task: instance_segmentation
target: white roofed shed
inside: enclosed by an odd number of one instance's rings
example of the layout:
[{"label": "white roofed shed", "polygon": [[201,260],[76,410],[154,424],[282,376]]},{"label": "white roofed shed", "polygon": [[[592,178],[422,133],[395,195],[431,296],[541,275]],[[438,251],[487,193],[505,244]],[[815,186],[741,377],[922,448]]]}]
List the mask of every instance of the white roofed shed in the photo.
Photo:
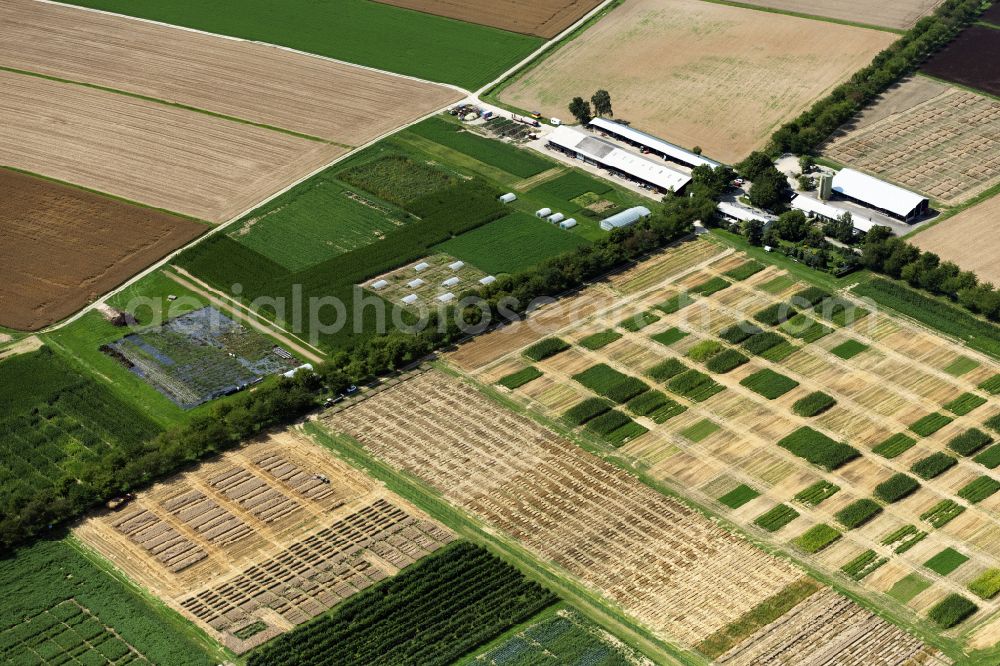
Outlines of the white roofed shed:
[{"label": "white roofed shed", "polygon": [[714,169],[722,164],[678,146],[623,124],[603,118],[595,118],[590,123],[590,127],[597,129],[616,137],[646,148],[665,157],[692,167],[707,165]]},{"label": "white roofed shed", "polygon": [[864,217],[852,211],[845,210],[805,195],[797,195],[790,204],[793,209],[802,211],[808,215],[832,221],[841,219],[847,213],[851,214],[852,223],[856,231],[867,232],[878,223],[871,219]]},{"label": "white roofed shed", "polygon": [[852,169],[846,168],[841,170],[834,176],[832,188],[837,194],[906,221],[917,218],[929,212],[929,200],[921,195]]},{"label": "white roofed shed", "polygon": [[621,228],[629,226],[652,214],[648,208],[642,206],[638,206],[626,210],[607,218],[600,223],[600,227],[607,232],[617,228]]}]

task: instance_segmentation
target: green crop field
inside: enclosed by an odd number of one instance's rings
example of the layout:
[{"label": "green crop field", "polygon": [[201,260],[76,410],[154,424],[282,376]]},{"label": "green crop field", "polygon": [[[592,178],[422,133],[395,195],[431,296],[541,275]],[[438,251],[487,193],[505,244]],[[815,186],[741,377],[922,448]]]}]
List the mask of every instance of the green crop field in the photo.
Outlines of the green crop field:
[{"label": "green crop field", "polygon": [[656,307],[658,309],[666,314],[672,314],[687,306],[694,302],[694,300],[690,295],[685,292],[676,295],[658,304]]},{"label": "green crop field", "polygon": [[897,457],[911,448],[916,444],[916,440],[902,433],[896,433],[872,448],[873,452],[889,459]]},{"label": "green crop field", "polygon": [[450,83],[472,90],[484,85],[520,61],[543,43],[542,39],[362,0],[338,0],[334,2],[311,2],[307,0],[291,0],[278,4],[268,0],[170,0],[72,0],[74,4],[256,41],[267,42],[358,64],[435,81]]},{"label": "green crop field", "polygon": [[875,496],[888,503],[893,503],[902,500],[917,490],[920,486],[919,482],[907,475],[902,473],[896,473],[885,481],[878,484],[874,490]]},{"label": "green crop field", "polygon": [[848,529],[853,529],[861,526],[873,519],[882,512],[882,508],[878,503],[870,499],[864,498],[855,501],[843,508],[835,514],[836,519]]},{"label": "green crop field", "polygon": [[726,349],[709,360],[706,364],[706,369],[714,373],[720,374],[724,374],[750,361],[746,356],[735,350],[731,349]]},{"label": "green crop field", "polygon": [[1000,482],[988,476],[983,475],[975,479],[960,489],[957,493],[959,497],[973,504],[976,504],[992,496],[1000,490]]},{"label": "green crop field", "polygon": [[497,383],[509,389],[513,390],[522,386],[542,376],[544,374],[533,366],[529,366],[519,371],[500,378]]},{"label": "green crop field", "polygon": [[974,603],[957,594],[950,594],[928,611],[928,617],[944,630],[957,625],[976,612],[978,608]]},{"label": "green crop field", "polygon": [[681,435],[694,442],[700,442],[721,429],[721,426],[708,419],[703,419],[681,431]]},{"label": "green crop field", "polygon": [[959,416],[965,415],[986,403],[987,399],[974,393],[966,392],[943,406],[944,408]]},{"label": "green crop field", "polygon": [[732,509],[736,509],[758,497],[760,493],[752,488],[744,484],[741,484],[731,491],[718,498],[719,502]]},{"label": "green crop field", "polygon": [[892,548],[894,553],[901,554],[910,549],[925,538],[929,533],[918,529],[913,524],[907,524],[891,532],[881,539],[881,544]]},{"label": "green crop field", "polygon": [[605,364],[598,364],[573,376],[574,379],[591,390],[600,395],[608,398],[619,404],[626,402],[649,389],[645,383],[634,377],[621,373]]},{"label": "green crop field", "polygon": [[931,586],[931,582],[914,573],[911,573],[896,582],[887,592],[888,595],[901,603],[906,603]]},{"label": "green crop field", "polygon": [[819,391],[815,391],[800,399],[793,404],[793,412],[801,416],[810,417],[820,414],[830,409],[836,404],[836,400],[827,394]]},{"label": "green crop field", "polygon": [[611,329],[609,329],[588,336],[580,340],[579,344],[583,347],[590,350],[596,350],[614,342],[621,338],[622,334]]},{"label": "green crop field", "polygon": [[853,579],[859,581],[861,580],[888,562],[888,558],[881,557],[873,550],[868,550],[863,553],[852,560],[841,568],[842,571]]},{"label": "green crop field", "polygon": [[660,316],[652,311],[645,311],[629,317],[619,323],[618,326],[628,331],[636,332],[660,320]]},{"label": "green crop field", "polygon": [[808,506],[816,506],[835,494],[841,489],[837,486],[825,480],[820,480],[809,486],[795,495],[794,499]]},{"label": "green crop field", "polygon": [[683,339],[689,335],[689,333],[676,327],[674,327],[665,331],[651,336],[652,339],[664,345],[669,346]]},{"label": "green crop field", "polygon": [[762,333],[762,329],[751,321],[743,321],[721,329],[718,334],[722,339],[733,344],[739,344],[751,337]]},{"label": "green crop field", "polygon": [[831,349],[831,353],[845,360],[848,360],[869,349],[869,346],[855,340],[851,339]]},{"label": "green crop field", "polygon": [[948,547],[938,553],[925,562],[924,566],[933,571],[943,576],[947,576],[963,564],[969,560],[969,557],[960,553],[952,548]]},{"label": "green crop field", "polygon": [[818,524],[808,530],[803,534],[794,540],[795,545],[810,554],[816,553],[822,550],[841,538],[841,533],[837,530],[825,524]]},{"label": "green crop field", "polygon": [[776,506],[755,519],[754,524],[769,532],[776,532],[791,522],[800,515],[798,511],[787,505],[782,504]]},{"label": "green crop field", "polygon": [[958,356],[955,360],[944,368],[944,371],[949,374],[956,377],[964,375],[980,366],[980,362],[965,356]]},{"label": "green crop field", "polygon": [[550,168],[553,164],[530,150],[521,148],[465,130],[462,126],[439,117],[433,117],[409,127],[406,131],[448,147],[491,166],[495,167],[520,178],[528,178]]},{"label": "green crop field", "polygon": [[910,425],[910,430],[923,437],[926,437],[936,432],[953,421],[952,417],[938,413],[931,413],[921,418],[917,421]]},{"label": "green crop field", "polygon": [[534,361],[540,361],[567,350],[571,347],[569,344],[559,338],[552,337],[544,339],[530,346],[524,350],[523,355],[528,358]]},{"label": "green crop field", "polygon": [[736,281],[743,281],[761,271],[765,268],[764,264],[752,260],[744,263],[736,268],[726,271],[724,275]]},{"label": "green crop field", "polygon": [[612,188],[606,183],[576,171],[570,171],[540,185],[530,190],[531,193],[540,197],[551,197],[567,204],[584,194],[591,193],[600,195],[609,192]]},{"label": "green crop field", "polygon": [[750,375],[741,381],[741,385],[769,399],[775,399],[794,389],[798,386],[798,382],[790,378],[768,369],[764,369]]},{"label": "green crop field", "polygon": [[968,585],[969,589],[978,596],[984,599],[991,599],[1000,594],[1000,569],[992,568],[984,572]]},{"label": "green crop field", "polygon": [[582,236],[562,229],[524,213],[514,213],[434,247],[434,251],[440,251],[470,263],[490,274],[513,273],[531,268],[544,260],[588,243]]},{"label": "green crop field", "polygon": [[706,296],[713,294],[730,287],[732,283],[720,277],[714,277],[690,289],[692,293],[700,294]]},{"label": "green crop field", "polygon": [[686,407],[668,397],[660,391],[650,390],[631,399],[627,404],[629,410],[640,416],[645,416],[657,423],[662,423],[686,411]]},{"label": "green crop field", "polygon": [[778,442],[779,446],[804,459],[829,471],[836,469],[859,457],[860,453],[854,448],[846,444],[836,442],[825,435],[808,427],[802,427]]},{"label": "green crop field", "polygon": [[221,649],[209,654],[206,639],[189,624],[162,606],[149,603],[116,578],[96,566],[66,541],[41,540],[0,561],[0,586],[4,591],[4,603],[0,605],[0,661],[9,664],[64,663],[100,664],[113,663],[157,663],[183,666],[208,665],[225,661]]},{"label": "green crop field", "polygon": [[938,476],[957,464],[957,460],[953,457],[941,452],[935,452],[913,464],[911,470],[923,479],[928,480]]},{"label": "green crop field", "polygon": [[581,425],[613,409],[614,404],[605,399],[599,398],[588,398],[569,409],[563,414],[563,418],[568,422],[574,425]]},{"label": "green crop field", "polygon": [[[725,387],[706,374],[692,369],[688,369],[675,376],[667,382],[667,388],[671,391],[697,402],[702,402],[723,391]],[[664,371],[667,367],[661,364],[649,372]]]},{"label": "green crop field", "polygon": [[669,358],[655,365],[644,373],[650,378],[659,382],[667,382],[673,378],[684,373],[688,370],[687,366],[679,360],[675,358]]},{"label": "green crop field", "polygon": [[942,527],[959,515],[965,511],[965,507],[952,500],[943,500],[921,515],[921,519],[926,521],[936,528]]},{"label": "green crop field", "polygon": [[988,445],[992,443],[993,439],[990,435],[976,428],[971,428],[953,438],[947,443],[948,448],[964,456],[970,456],[976,453]]},{"label": "green crop field", "polygon": [[976,462],[990,469],[994,469],[1000,466],[1000,443],[987,449],[976,455],[973,459]]}]

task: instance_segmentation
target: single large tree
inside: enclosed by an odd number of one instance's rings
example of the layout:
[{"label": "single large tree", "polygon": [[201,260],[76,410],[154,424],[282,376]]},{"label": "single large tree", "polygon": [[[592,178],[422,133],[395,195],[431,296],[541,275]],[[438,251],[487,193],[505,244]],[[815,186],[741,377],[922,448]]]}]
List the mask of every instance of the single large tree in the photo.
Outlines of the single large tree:
[{"label": "single large tree", "polygon": [[594,113],[599,116],[613,116],[611,97],[608,91],[603,89],[600,89],[594,93],[591,99],[591,102],[593,106]]},{"label": "single large tree", "polygon": [[590,103],[585,100],[581,97],[574,97],[569,106],[569,110],[579,123],[585,125],[589,123],[593,116],[591,110]]}]

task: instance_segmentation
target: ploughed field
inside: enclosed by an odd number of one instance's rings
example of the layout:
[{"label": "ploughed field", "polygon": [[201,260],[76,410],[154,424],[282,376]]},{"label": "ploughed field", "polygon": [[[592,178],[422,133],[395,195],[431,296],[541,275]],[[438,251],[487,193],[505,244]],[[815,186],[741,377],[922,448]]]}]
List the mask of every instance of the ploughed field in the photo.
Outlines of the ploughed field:
[{"label": "ploughed field", "polygon": [[201,234],[207,227],[192,220],[98,195],[81,189],[5,169],[0,169],[0,191],[4,191],[4,206],[0,216],[0,300],[0,326],[21,330],[36,330],[65,318],[162,257]]},{"label": "ploughed field", "polygon": [[133,19],[32,0],[12,0],[0,6],[0,21],[5,27],[5,38],[0,45],[0,61],[7,67],[97,85],[186,105],[347,145],[359,145],[461,98],[453,89],[252,42],[228,39]]},{"label": "ploughed field", "polygon": [[548,38],[558,35],[599,4],[601,0],[502,0],[486,3],[475,0],[375,0],[383,3],[445,17],[494,27],[505,30]]},{"label": "ploughed field", "polygon": [[1000,97],[1000,72],[995,64],[1000,61],[1000,29],[975,25],[968,28],[956,39],[931,58],[923,68],[924,73],[979,90]]},{"label": "ploughed field", "polygon": [[616,116],[630,121],[633,126],[688,148],[700,146],[706,155],[725,161],[736,161],[763,144],[778,125],[798,115],[816,100],[871,61],[872,57],[897,37],[890,33],[693,0],[634,0],[618,6],[604,18],[499,93],[500,100],[524,109],[541,111],[544,115],[565,118],[568,101],[602,88],[611,92]]},{"label": "ploughed field", "polygon": [[849,22],[905,30],[913,26],[920,18],[930,14],[943,0],[894,0],[890,2],[872,2],[872,0],[741,0],[746,4],[783,11],[795,12]]},{"label": "ploughed field", "polygon": [[342,147],[110,92],[3,71],[0,80],[4,92],[0,107],[5,122],[0,126],[0,163],[48,176],[163,209],[175,211],[212,222],[224,222],[347,151]]}]

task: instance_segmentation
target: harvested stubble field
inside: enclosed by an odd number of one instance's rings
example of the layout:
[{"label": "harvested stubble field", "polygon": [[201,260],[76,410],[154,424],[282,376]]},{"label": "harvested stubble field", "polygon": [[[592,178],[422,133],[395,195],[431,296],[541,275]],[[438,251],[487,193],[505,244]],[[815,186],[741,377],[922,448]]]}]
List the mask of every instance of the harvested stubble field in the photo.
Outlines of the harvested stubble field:
[{"label": "harvested stubble field", "polygon": [[[875,54],[895,40],[889,33],[693,0],[636,0],[619,6],[604,18],[500,93],[502,101],[551,116],[564,117],[567,102],[580,92],[606,88],[614,99],[616,116],[629,119],[634,126],[689,148],[700,145],[706,154],[724,161],[735,162],[762,145],[778,125],[794,117],[871,60]],[[623,47],[609,49],[612,43]]]},{"label": "harvested stubble field", "polygon": [[997,233],[997,222],[1000,218],[1000,196],[995,196],[990,199],[973,207],[942,223],[930,227],[913,237],[911,241],[923,250],[936,253],[944,260],[953,261],[963,269],[975,272],[983,282],[1000,284],[1000,240]]},{"label": "harvested stubble field", "polygon": [[4,205],[0,218],[0,300],[4,305],[0,313],[0,326],[21,330],[36,330],[65,318],[162,257],[201,234],[207,227],[191,220],[101,196],[84,190],[0,168],[0,189],[4,194]]},{"label": "harvested stubble field", "polygon": [[342,147],[118,94],[30,76],[0,71],[0,86],[4,91],[0,106],[4,122],[0,127],[0,163],[37,173],[135,201],[214,222],[225,221],[345,152]]},{"label": "harvested stubble field", "polygon": [[[988,358],[920,327],[874,311],[848,329],[829,321],[831,333],[810,343],[796,339],[797,350],[778,363],[755,355],[744,365],[721,375],[685,355],[709,341],[719,342],[722,331],[807,287],[790,277],[778,291],[764,288],[788,276],[771,266],[751,277],[689,304],[638,332],[617,328],[618,340],[602,348],[578,347],[537,364],[549,382],[569,382],[569,375],[602,362],[624,374],[644,379],[688,409],[663,424],[635,416],[650,431],[619,450],[657,479],[707,504],[742,483],[762,492],[729,515],[752,530],[755,519],[785,502],[796,509],[791,521],[778,527],[771,538],[783,545],[817,523],[837,524],[834,515],[853,502],[872,496],[877,486],[895,474],[911,475],[910,466],[931,453],[945,451],[951,438],[971,428],[979,427],[1000,408],[997,398],[955,419],[927,437],[918,437],[891,458],[871,449],[968,392],[986,400],[986,391],[976,388],[1000,369]],[[956,494],[965,484],[988,470],[977,460],[964,456],[955,467],[889,507],[867,524],[845,533],[838,542],[812,558],[835,574],[859,553],[872,549],[896,562],[903,574],[920,569],[930,550],[950,546],[972,555],[978,567],[994,567],[1000,560],[1000,524],[995,517],[995,497],[971,507]],[[662,301],[679,289],[688,289],[724,274],[742,261],[741,255],[719,255],[682,274],[644,283],[634,272],[629,281],[647,285],[611,307],[549,332],[573,343]],[[779,448],[778,441],[807,425],[834,442],[844,442],[861,452],[861,456],[830,473]],[[726,390],[700,403],[672,393],[669,381],[649,375],[666,361],[708,371]],[[798,381],[800,385],[772,401],[742,387],[742,380],[765,368]],[[904,556],[879,543],[885,533],[909,523],[932,533]],[[513,391],[512,398],[555,419],[589,395],[585,391],[554,406],[527,389]],[[945,498],[969,507],[946,527],[935,532],[922,515]],[[808,418],[794,413],[795,402],[818,390],[837,401],[829,410]],[[826,502],[807,504],[794,498],[821,479],[842,489]],[[476,378],[490,383],[509,357],[501,354],[475,372]],[[965,580],[937,580],[928,594],[963,593]],[[846,359],[832,353],[850,339],[863,342],[865,350]],[[722,429],[695,442],[688,434],[701,423],[722,424]],[[690,334],[666,347],[654,338],[676,327]],[[871,577],[862,584],[881,593],[888,588]],[[970,360],[960,375],[949,372],[959,358]],[[977,619],[997,611],[996,603],[985,604]],[[929,597],[924,594],[913,608],[922,613]]]},{"label": "harvested stubble field", "polygon": [[1000,101],[950,86],[931,84],[918,77],[905,82],[864,112],[879,120],[853,128],[849,127],[824,148],[823,154],[832,159],[922,192],[947,205],[961,203],[1000,183]]},{"label": "harvested stubble field", "polygon": [[849,22],[898,29],[910,29],[921,17],[929,15],[943,0],[894,0],[890,2],[875,3],[870,0],[739,0],[743,3],[781,11],[795,12]]},{"label": "harvested stubble field", "polygon": [[[124,508],[87,519],[75,532],[76,536],[232,650],[239,654],[321,613],[359,591],[391,575],[454,539],[450,532],[300,436],[287,432],[257,441],[144,492]],[[258,631],[240,631],[252,626]]]},{"label": "harvested stubble field", "polygon": [[387,4],[519,33],[534,35],[548,39],[555,37],[599,4],[602,0],[500,0],[486,3],[479,0],[375,0]]},{"label": "harvested stubble field", "polygon": [[355,438],[375,456],[430,485],[451,502],[516,539],[537,556],[554,563],[608,597],[661,636],[692,645],[720,629],[801,576],[801,572],[709,522],[704,516],[638,482],[635,478],[589,454],[524,417],[507,410],[459,380],[430,370],[322,420],[327,427]]},{"label": "harvested stubble field", "polygon": [[5,38],[0,45],[0,59],[4,66],[125,91],[314,136],[345,145],[360,145],[463,97],[453,89],[248,41],[227,39],[125,17],[32,0],[12,0],[0,6],[0,22],[5,26]]}]

